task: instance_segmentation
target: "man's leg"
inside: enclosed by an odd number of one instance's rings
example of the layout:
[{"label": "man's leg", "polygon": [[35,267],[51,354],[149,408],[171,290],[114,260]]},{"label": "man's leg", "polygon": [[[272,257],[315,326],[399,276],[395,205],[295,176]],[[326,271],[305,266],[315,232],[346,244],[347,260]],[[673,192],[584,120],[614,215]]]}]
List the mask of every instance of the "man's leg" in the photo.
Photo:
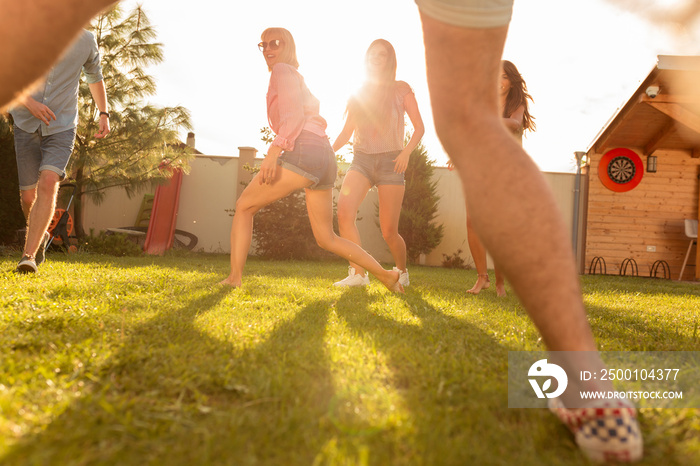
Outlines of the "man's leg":
[{"label": "man's leg", "polygon": [[496,85],[507,28],[468,29],[447,25],[424,15],[423,22],[429,85],[437,133],[460,175],[474,228],[508,278],[543,337],[549,349],[556,351],[596,351],[594,340],[585,315],[574,258],[566,229],[550,189],[534,163],[505,129],[498,114]]},{"label": "man's leg", "polygon": [[[507,132],[497,111],[496,87],[507,26],[479,29],[470,29],[447,25],[422,14],[429,86],[436,129],[462,180],[468,210],[477,233],[514,288],[550,350],[560,352],[563,364],[574,370],[584,360],[591,367],[602,367],[585,313],[574,259],[566,229],[551,191],[536,166]],[[592,409],[567,409],[569,402],[578,401],[575,393],[556,400],[553,410],[574,433],[577,443],[588,456],[596,460],[636,461],[642,457],[642,442],[634,408],[625,402],[606,400],[593,402]],[[621,427],[625,431],[612,441],[592,433],[600,422]],[[608,390],[594,383],[589,389]]]},{"label": "man's leg", "polygon": [[75,128],[43,137],[38,130],[31,134],[15,126],[14,131],[15,147],[22,208],[27,222],[27,229],[23,257],[18,266],[19,272],[35,272],[37,267],[43,260],[45,233],[54,214],[59,182],[65,177],[65,170],[72,152],[75,138]]},{"label": "man's leg", "polygon": [[42,244],[43,239],[54,214],[58,189],[60,178],[58,174],[49,170],[45,170],[40,173],[39,181],[35,189],[21,192],[23,210],[27,219],[27,230],[24,251],[23,255],[35,258],[37,251]]}]

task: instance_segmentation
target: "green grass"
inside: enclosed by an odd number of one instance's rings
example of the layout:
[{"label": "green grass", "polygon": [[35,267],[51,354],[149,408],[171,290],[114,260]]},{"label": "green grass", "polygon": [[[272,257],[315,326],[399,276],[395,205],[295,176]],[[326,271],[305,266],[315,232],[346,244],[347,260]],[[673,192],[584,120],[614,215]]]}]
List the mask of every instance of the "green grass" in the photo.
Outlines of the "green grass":
[{"label": "green grass", "polygon": [[[0,257],[0,372],[0,465],[509,465],[588,465],[567,430],[545,409],[507,409],[507,351],[543,349],[538,334],[513,294],[498,300],[492,288],[475,297],[464,293],[476,278],[474,271],[411,267],[411,286],[404,296],[389,294],[375,280],[368,289],[335,289],[330,284],[346,274],[343,262],[281,262],[249,261],[244,289],[231,290],[215,285],[228,271],[228,257],[197,255],[125,258],[80,254],[52,254],[37,276],[14,275],[15,257]],[[605,350],[700,350],[700,285],[670,281],[620,277],[583,276],[585,300],[599,345]],[[641,409],[640,417],[645,440],[645,465],[700,465],[700,421],[695,410]]]}]

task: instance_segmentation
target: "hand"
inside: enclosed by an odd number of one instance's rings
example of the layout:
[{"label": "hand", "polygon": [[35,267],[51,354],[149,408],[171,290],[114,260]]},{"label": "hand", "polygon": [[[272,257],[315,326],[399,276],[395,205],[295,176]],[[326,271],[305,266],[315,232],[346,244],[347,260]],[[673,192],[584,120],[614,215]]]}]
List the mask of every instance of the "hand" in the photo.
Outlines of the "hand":
[{"label": "hand", "polygon": [[394,171],[400,174],[405,173],[409,161],[410,153],[403,150],[397,157],[397,158],[393,160],[395,163]]},{"label": "hand", "polygon": [[454,165],[452,161],[450,160],[448,160],[447,165],[447,167],[449,171],[453,171],[454,169]]},{"label": "hand", "polygon": [[27,98],[23,104],[30,112],[33,116],[40,120],[48,126],[50,124],[50,120],[56,120],[56,117],[52,110],[47,106],[31,98]]},{"label": "hand", "polygon": [[277,157],[268,154],[264,159],[261,165],[259,173],[259,184],[273,184],[277,170]]},{"label": "hand", "polygon": [[99,122],[99,132],[94,134],[94,137],[100,139],[106,137],[110,132],[110,128],[109,117],[106,115],[100,115]]}]

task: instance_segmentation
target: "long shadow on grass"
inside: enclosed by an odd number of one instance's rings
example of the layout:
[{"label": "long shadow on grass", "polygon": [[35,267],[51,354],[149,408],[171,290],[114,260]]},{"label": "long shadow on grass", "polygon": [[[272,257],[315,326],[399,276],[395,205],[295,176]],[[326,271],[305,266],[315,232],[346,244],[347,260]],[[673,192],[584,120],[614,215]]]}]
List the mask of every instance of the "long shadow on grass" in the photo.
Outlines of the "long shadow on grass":
[{"label": "long shadow on grass", "polygon": [[[585,462],[564,429],[543,410],[516,410],[507,408],[507,347],[500,345],[480,329],[465,321],[442,313],[413,290],[403,297],[405,308],[400,317],[391,314],[397,310],[378,311],[370,295],[359,290],[349,290],[343,294],[336,307],[338,315],[359,335],[370,339],[385,357],[392,375],[390,383],[402,396],[411,413],[414,436],[393,449],[398,452],[412,444],[410,455],[416,459],[412,464],[513,464],[517,460],[519,464],[580,464]],[[384,432],[377,435],[376,444],[391,442],[391,434]],[[397,458],[389,458],[386,464],[395,463]]]},{"label": "long shadow on grass", "polygon": [[636,309],[619,305],[611,306],[595,306],[587,305],[586,309],[594,333],[603,351],[700,351],[700,316],[697,312],[693,315],[682,315],[678,316],[660,315],[653,310],[640,310],[638,314]]},{"label": "long shadow on grass", "polygon": [[277,323],[271,333],[260,335],[260,344],[234,345],[227,337],[219,338],[197,327],[197,320],[211,311],[226,312],[224,304],[245,298],[244,292],[210,288],[201,283],[192,287],[189,294],[151,320],[132,329],[129,336],[100,369],[99,374],[86,382],[82,396],[39,433],[24,440],[0,461],[4,465],[63,465],[84,464],[133,465],[160,464],[177,465],[236,464],[310,464],[325,441],[319,423],[332,396],[328,359],[323,342],[331,302],[319,301],[304,306],[286,322],[268,315]]},{"label": "long shadow on grass", "polygon": [[603,293],[618,293],[622,290],[628,293],[633,293],[646,295],[683,296],[700,296],[700,283],[679,282],[673,277],[670,279],[657,279],[641,276],[636,277],[632,276],[608,275],[583,275],[581,278],[584,293],[602,292]]},{"label": "long shadow on grass", "polygon": [[[595,335],[603,345],[602,349],[607,351],[700,351],[700,301],[696,300],[700,292],[700,286],[666,280],[657,280],[648,278],[604,276],[587,276],[582,279],[584,296],[595,302],[603,302],[607,304],[587,304],[586,309]],[[655,303],[668,310],[663,312],[656,308]]]},{"label": "long shadow on grass", "polygon": [[53,261],[79,265],[89,264],[99,266],[118,264],[121,269],[140,268],[154,265],[186,271],[192,271],[224,265],[228,265],[228,256],[199,253],[183,252],[170,252],[162,256],[145,254],[138,256],[123,256],[119,257],[111,255],[86,253],[70,254],[53,253],[47,256],[47,261]]}]

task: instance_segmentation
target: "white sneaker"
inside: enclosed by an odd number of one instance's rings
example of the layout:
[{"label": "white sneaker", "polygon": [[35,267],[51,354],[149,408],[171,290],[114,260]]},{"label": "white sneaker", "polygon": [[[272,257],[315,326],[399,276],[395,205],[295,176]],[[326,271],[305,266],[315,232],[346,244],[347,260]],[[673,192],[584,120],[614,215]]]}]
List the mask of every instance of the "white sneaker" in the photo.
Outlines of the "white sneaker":
[{"label": "white sneaker", "polygon": [[409,278],[409,274],[407,270],[403,271],[394,266],[393,271],[399,272],[399,278],[398,282],[404,287],[408,287],[410,283]]},{"label": "white sneaker", "polygon": [[349,272],[348,276],[342,280],[334,283],[334,286],[343,287],[354,287],[365,286],[369,285],[369,278],[367,274],[363,276],[356,273],[354,267],[349,266],[348,268]]}]

